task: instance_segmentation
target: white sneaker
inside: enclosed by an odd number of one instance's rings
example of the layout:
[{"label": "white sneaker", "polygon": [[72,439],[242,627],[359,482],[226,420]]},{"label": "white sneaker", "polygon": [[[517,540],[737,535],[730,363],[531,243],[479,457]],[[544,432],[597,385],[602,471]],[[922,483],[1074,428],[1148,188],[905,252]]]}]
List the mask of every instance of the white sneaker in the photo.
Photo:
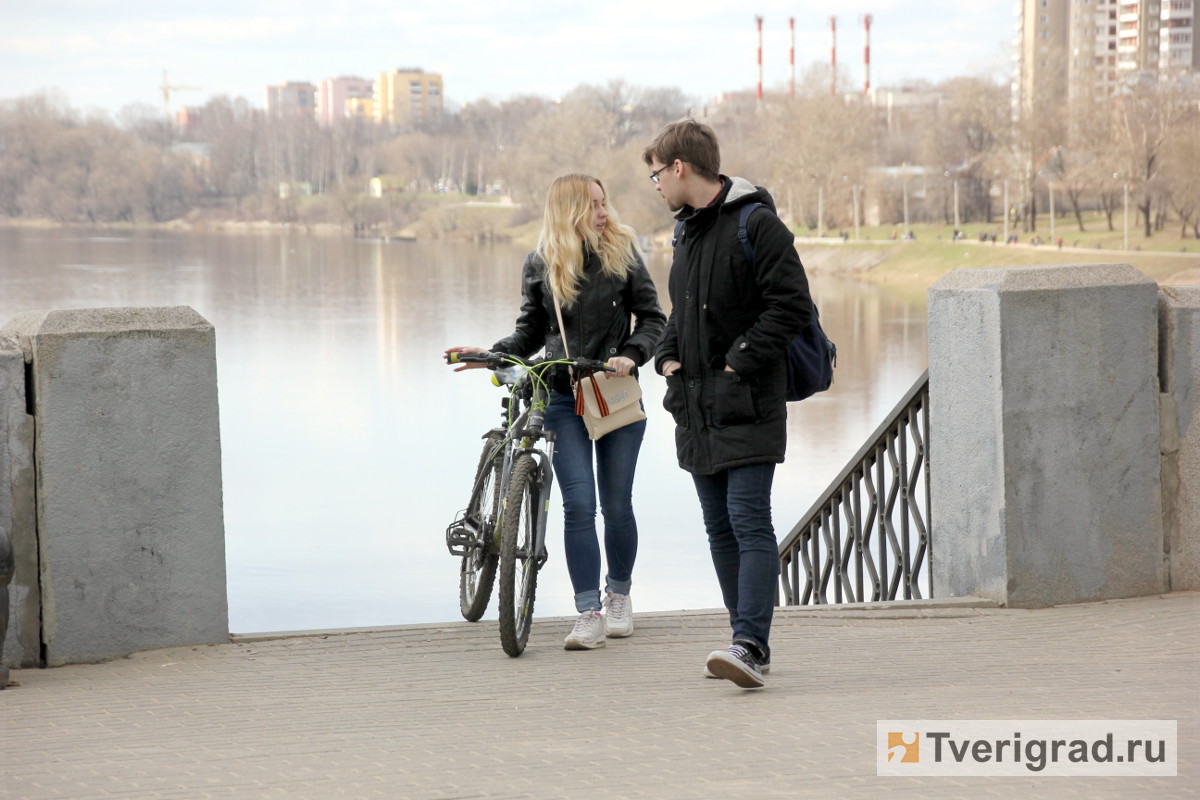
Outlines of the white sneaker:
[{"label": "white sneaker", "polygon": [[608,592],[604,601],[605,611],[605,628],[607,637],[620,638],[631,636],[634,630],[634,624],[630,595]]},{"label": "white sneaker", "polygon": [[605,646],[605,632],[603,619],[599,612],[590,610],[581,613],[572,630],[564,640],[564,650],[588,650]]}]

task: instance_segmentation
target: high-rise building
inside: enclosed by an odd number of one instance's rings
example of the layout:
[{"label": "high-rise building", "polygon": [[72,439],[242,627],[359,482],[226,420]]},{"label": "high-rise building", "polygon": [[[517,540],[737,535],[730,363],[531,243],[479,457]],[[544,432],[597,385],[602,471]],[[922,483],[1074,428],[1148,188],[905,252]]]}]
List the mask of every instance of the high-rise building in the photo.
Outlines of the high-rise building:
[{"label": "high-rise building", "polygon": [[1161,11],[1160,54],[1159,58],[1160,70],[1165,74],[1200,71],[1200,49],[1197,45],[1196,37],[1197,31],[1196,12],[1200,10],[1200,0],[1161,0]]},{"label": "high-rise building", "polygon": [[1016,117],[1028,114],[1035,108],[1056,108],[1064,103],[1092,103],[1113,95],[1124,85],[1200,69],[1200,56],[1195,43],[1195,12],[1200,0],[1019,0],[1018,34],[1014,49],[1013,108]]},{"label": "high-rise building", "polygon": [[372,99],[373,86],[372,81],[363,78],[343,76],[338,78],[328,78],[320,81],[316,90],[316,118],[319,125],[327,127],[355,115],[358,104],[349,102]]},{"label": "high-rise building", "polygon": [[438,120],[443,112],[442,78],[440,74],[424,72],[421,68],[400,68],[377,74],[374,84],[374,113],[376,121],[394,127],[404,127],[426,121]]},{"label": "high-rise building", "polygon": [[1117,0],[1093,0],[1086,6],[1080,5],[1078,12],[1071,14],[1068,69],[1070,99],[1073,104],[1092,103],[1112,95],[1119,84],[1119,25]]},{"label": "high-rise building", "polygon": [[1016,42],[1013,105],[1014,118],[1027,117],[1035,108],[1056,107],[1066,99],[1068,66],[1067,61],[1071,18],[1069,0],[1020,0],[1018,35]]},{"label": "high-rise building", "polygon": [[314,113],[316,88],[311,83],[290,81],[283,84],[267,87],[266,91],[267,111],[271,116],[280,117],[299,115],[310,115]]}]

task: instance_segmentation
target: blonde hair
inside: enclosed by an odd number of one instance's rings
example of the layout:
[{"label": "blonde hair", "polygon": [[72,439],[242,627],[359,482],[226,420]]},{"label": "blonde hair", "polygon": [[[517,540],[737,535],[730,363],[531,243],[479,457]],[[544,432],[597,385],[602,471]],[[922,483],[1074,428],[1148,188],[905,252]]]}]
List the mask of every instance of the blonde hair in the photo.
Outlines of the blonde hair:
[{"label": "blonde hair", "polygon": [[[607,193],[599,179],[584,174],[568,174],[556,178],[549,188],[542,225],[536,250],[546,267],[548,280],[557,297],[567,306],[573,305],[579,294],[585,263],[584,245],[599,256],[603,274],[623,279],[627,276],[636,254],[640,252],[633,229],[619,222],[615,211],[608,202]],[[591,184],[600,186],[608,214],[603,233],[597,233],[590,223],[592,212]]]}]

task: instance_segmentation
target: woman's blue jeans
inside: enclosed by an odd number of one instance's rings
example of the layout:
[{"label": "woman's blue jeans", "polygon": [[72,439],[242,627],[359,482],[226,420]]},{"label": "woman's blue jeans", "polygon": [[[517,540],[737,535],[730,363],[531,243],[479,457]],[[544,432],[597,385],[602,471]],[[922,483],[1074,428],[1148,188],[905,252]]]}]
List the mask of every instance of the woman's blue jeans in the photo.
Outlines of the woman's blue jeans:
[{"label": "woman's blue jeans", "polygon": [[711,554],[725,606],[729,610],[734,642],[751,642],[769,659],[769,636],[773,613],[780,562],[771,516],[771,490],[775,466],[773,462],[731,468],[711,475],[693,475],[708,537]]},{"label": "woman's blue jeans", "polygon": [[601,610],[600,588],[601,554],[596,528],[597,492],[599,488],[599,505],[604,521],[604,551],[607,564],[606,589],[628,595],[638,542],[637,526],[632,506],[632,489],[636,464],[647,422],[643,420],[612,431],[594,442],[589,438],[582,420],[575,412],[575,398],[571,395],[552,391],[544,427],[557,433],[553,465],[564,508],[564,546],[566,562],[574,591],[577,611]]}]

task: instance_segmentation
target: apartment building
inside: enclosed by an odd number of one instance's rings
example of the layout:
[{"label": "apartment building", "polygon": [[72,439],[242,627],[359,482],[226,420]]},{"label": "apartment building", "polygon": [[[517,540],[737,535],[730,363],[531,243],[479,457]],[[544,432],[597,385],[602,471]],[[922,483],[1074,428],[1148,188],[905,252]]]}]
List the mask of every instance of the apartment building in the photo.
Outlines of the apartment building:
[{"label": "apartment building", "polygon": [[358,77],[343,76],[343,77],[322,79],[318,84],[316,90],[315,111],[317,123],[324,127],[328,127],[346,119],[360,114],[362,100],[371,101],[373,93],[373,81]]},{"label": "apartment building", "polygon": [[440,119],[443,112],[442,75],[434,73],[427,73],[419,68],[398,68],[377,75],[373,88],[374,100],[373,109],[375,121],[394,127],[405,127],[425,121]]},{"label": "apartment building", "polygon": [[1068,83],[1068,58],[1072,18],[1070,0],[1019,0],[1018,32],[1014,50],[1013,113],[1015,118],[1027,117],[1035,108],[1058,107],[1066,100]]},{"label": "apartment building", "polygon": [[1015,117],[1030,113],[1033,108],[1060,107],[1062,103],[1091,103],[1109,97],[1131,82],[1152,80],[1200,69],[1200,55],[1195,42],[1195,12],[1200,0],[1018,0],[1017,36],[1014,46],[1013,108]]},{"label": "apartment building", "polygon": [[1122,74],[1119,59],[1120,22],[1118,16],[1118,0],[1093,0],[1085,6],[1080,0],[1076,12],[1071,15],[1071,27],[1068,45],[1070,53],[1068,66],[1070,82],[1069,95],[1073,102],[1091,103],[1113,95],[1119,86]]},{"label": "apartment building", "polygon": [[266,87],[266,104],[268,114],[274,117],[286,117],[298,115],[313,115],[316,105],[315,100],[316,88],[312,83],[290,81],[283,84]]},{"label": "apartment building", "polygon": [[1161,72],[1165,74],[1200,71],[1200,49],[1197,45],[1196,36],[1197,32],[1196,13],[1200,8],[1200,0],[1160,0],[1161,4],[1159,42],[1160,46],[1159,63]]}]

